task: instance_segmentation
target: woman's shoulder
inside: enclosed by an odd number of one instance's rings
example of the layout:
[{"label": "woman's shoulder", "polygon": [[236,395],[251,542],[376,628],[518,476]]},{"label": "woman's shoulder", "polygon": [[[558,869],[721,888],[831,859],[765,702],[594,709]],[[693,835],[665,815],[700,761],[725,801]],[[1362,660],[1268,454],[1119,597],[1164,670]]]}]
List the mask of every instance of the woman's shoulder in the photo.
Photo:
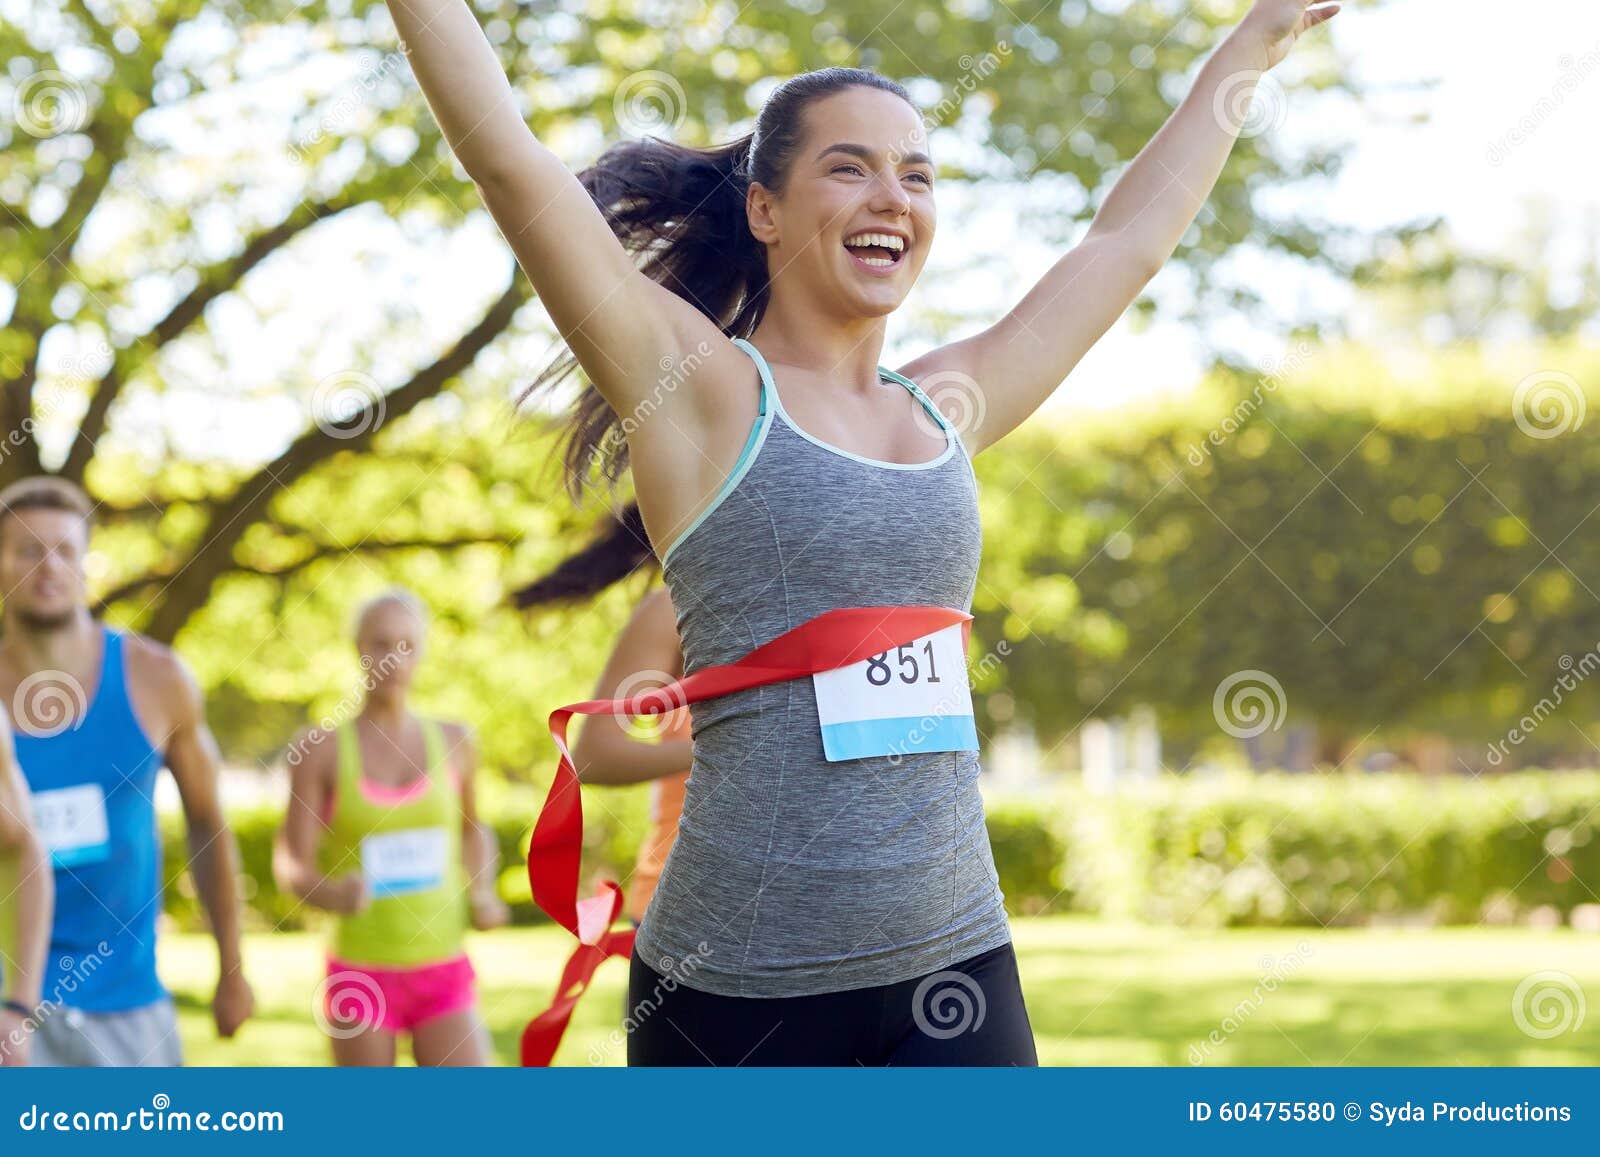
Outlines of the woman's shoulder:
[{"label": "woman's shoulder", "polygon": [[475,772],[478,759],[478,739],[476,731],[470,724],[455,720],[425,720],[425,725],[436,728],[442,745],[445,761],[457,782]]}]

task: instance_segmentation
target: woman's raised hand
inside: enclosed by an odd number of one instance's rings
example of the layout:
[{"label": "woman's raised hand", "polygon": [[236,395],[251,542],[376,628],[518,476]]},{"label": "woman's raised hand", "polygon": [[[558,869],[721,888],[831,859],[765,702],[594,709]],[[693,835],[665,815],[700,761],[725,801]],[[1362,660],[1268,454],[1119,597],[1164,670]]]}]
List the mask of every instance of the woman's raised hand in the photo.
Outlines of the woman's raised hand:
[{"label": "woman's raised hand", "polygon": [[1241,23],[1241,30],[1252,31],[1259,36],[1265,57],[1264,69],[1270,69],[1286,57],[1299,37],[1308,30],[1328,20],[1340,10],[1340,4],[1331,0],[1258,0]]}]

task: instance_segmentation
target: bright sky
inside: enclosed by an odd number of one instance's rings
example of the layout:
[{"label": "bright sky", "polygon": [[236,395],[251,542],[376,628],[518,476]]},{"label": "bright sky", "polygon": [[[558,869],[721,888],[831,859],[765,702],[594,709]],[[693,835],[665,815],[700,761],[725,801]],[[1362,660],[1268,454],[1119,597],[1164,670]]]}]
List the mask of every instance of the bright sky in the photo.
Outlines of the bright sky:
[{"label": "bright sky", "polygon": [[[1542,198],[1573,242],[1560,251],[1575,261],[1585,214],[1600,212],[1600,185],[1592,177],[1594,126],[1600,122],[1600,7],[1584,0],[1529,0],[1513,10],[1481,0],[1442,4],[1395,0],[1374,10],[1347,9],[1311,36],[1332,36],[1372,92],[1367,105],[1290,91],[1276,135],[1292,150],[1329,138],[1357,142],[1335,186],[1298,195],[1302,207],[1331,220],[1374,226],[1443,213],[1460,239],[1485,250],[1512,251],[1531,199]],[[289,379],[318,379],[357,366],[385,382],[459,334],[504,282],[506,250],[486,219],[446,239],[410,221],[322,231],[307,260],[270,263],[251,278],[250,292],[207,315],[226,364],[189,352],[170,363],[169,392],[120,411],[119,427],[164,432],[178,452],[262,458],[305,427],[307,413],[274,387]],[[940,237],[909,308],[950,298],[994,301],[996,317],[1062,250],[1032,243],[1017,227],[1017,205],[985,189],[977,199],[947,183],[942,191]],[[1279,356],[1281,342],[1251,326],[1222,318],[1205,334],[1168,322],[1137,333],[1125,318],[1092,350],[1045,409],[1056,414],[1191,387],[1201,366],[1202,339],[1265,360]],[[1361,305],[1348,287],[1284,261],[1266,264],[1241,249],[1230,262],[1236,277],[1267,285],[1294,311],[1343,316]],[[367,303],[379,301],[405,319],[397,337],[373,346],[350,341],[343,317],[373,316]],[[514,365],[521,380],[548,355],[546,344],[536,340],[485,355],[492,366]],[[977,243],[999,266],[958,280],[949,271]],[[898,366],[921,351],[904,337],[907,326],[892,324],[884,364]],[[1177,302],[1184,291],[1183,270],[1169,266],[1151,287],[1158,300]],[[1053,194],[1041,181],[1017,193],[1036,210]],[[76,415],[63,413],[41,436],[66,436]],[[1272,209],[1290,207],[1287,190],[1264,194]],[[231,149],[245,127],[213,135]],[[220,406],[219,377],[238,402]],[[1292,87],[1295,57],[1277,70]],[[277,395],[276,409],[265,413],[260,398]]]},{"label": "bright sky", "polygon": [[[1447,3],[1395,0],[1376,9],[1345,9],[1313,35],[1329,34],[1372,92],[1366,108],[1291,93],[1278,133],[1291,145],[1332,135],[1356,142],[1333,188],[1302,199],[1330,219],[1370,227],[1442,214],[1459,240],[1487,251],[1515,252],[1514,241],[1532,199],[1543,198],[1572,242],[1563,251],[1576,266],[1585,214],[1600,212],[1600,183],[1594,176],[1596,126],[1600,124],[1600,7],[1589,0],[1530,0],[1514,7],[1482,0]],[[1197,336],[1191,329],[1166,325],[1135,335],[1125,320],[1096,345],[1052,401],[1052,407],[1103,404],[1192,384],[1197,370]],[[1280,264],[1271,271],[1286,300],[1325,306],[1330,316],[1359,305],[1345,286],[1325,283]],[[1213,336],[1262,358],[1272,357],[1282,346],[1238,326],[1226,326]],[[1172,279],[1170,269],[1151,286],[1158,296]]]}]

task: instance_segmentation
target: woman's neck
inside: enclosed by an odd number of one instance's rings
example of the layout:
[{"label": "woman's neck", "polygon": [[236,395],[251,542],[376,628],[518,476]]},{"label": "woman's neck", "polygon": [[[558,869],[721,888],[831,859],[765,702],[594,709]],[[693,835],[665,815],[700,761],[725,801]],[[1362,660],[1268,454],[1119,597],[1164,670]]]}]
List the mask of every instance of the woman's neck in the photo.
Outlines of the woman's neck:
[{"label": "woman's neck", "polygon": [[783,296],[780,287],[774,286],[772,299],[751,341],[768,360],[806,368],[843,386],[876,389],[879,380],[877,370],[882,353],[886,323],[885,317],[843,318],[808,301]]},{"label": "woman's neck", "polygon": [[404,695],[369,695],[360,711],[360,717],[368,721],[385,733],[394,734],[402,729],[409,716]]}]

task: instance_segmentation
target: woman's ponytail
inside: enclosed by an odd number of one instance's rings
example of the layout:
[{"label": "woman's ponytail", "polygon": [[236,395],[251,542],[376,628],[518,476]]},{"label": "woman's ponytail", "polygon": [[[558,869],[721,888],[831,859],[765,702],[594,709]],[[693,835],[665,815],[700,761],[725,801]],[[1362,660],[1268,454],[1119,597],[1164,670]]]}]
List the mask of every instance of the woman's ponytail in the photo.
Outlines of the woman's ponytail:
[{"label": "woman's ponytail", "polygon": [[[650,138],[614,145],[577,176],[643,273],[697,308],[729,336],[748,336],[759,322],[767,297],[766,250],[749,231],[745,207],[751,134],[706,151]],[[575,500],[599,481],[613,489],[630,464],[621,420],[605,399],[592,387],[584,390],[574,407],[563,442],[562,458],[566,489]],[[553,362],[541,372],[520,400],[549,393],[578,367],[573,353],[564,347]]]},{"label": "woman's ponytail", "polygon": [[635,502],[607,521],[589,545],[564,560],[546,575],[514,591],[510,600],[517,609],[531,609],[556,603],[587,600],[644,566],[654,565],[654,555],[643,525],[638,506]]}]

